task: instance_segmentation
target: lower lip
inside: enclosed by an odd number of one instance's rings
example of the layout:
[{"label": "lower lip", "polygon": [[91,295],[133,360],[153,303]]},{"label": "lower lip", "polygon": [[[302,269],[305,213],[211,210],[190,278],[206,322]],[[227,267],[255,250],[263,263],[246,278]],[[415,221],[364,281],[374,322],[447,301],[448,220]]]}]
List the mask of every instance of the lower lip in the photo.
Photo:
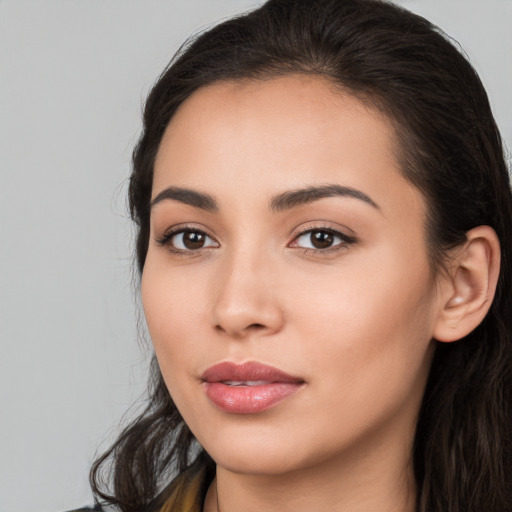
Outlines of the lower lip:
[{"label": "lower lip", "polygon": [[218,408],[225,412],[237,414],[251,414],[261,412],[274,406],[294,394],[302,387],[302,383],[292,383],[276,382],[263,385],[249,386],[232,386],[217,382],[205,382],[204,384],[207,396]]}]

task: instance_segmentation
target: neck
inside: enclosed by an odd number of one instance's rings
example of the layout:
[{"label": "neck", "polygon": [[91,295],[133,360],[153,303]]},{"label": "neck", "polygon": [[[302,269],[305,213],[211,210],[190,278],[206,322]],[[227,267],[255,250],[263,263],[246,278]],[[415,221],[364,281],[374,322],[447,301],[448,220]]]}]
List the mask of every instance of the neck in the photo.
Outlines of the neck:
[{"label": "neck", "polygon": [[328,510],[335,512],[415,512],[416,492],[412,465],[410,459],[413,436],[411,432],[409,442],[406,450],[403,437],[396,440],[396,447],[392,443],[379,446],[366,441],[364,449],[355,447],[348,453],[344,453],[340,460],[330,459],[299,470],[277,475],[255,475],[236,473],[220,466],[217,467],[217,476],[209,490],[205,504],[204,512],[262,512],[318,512]]}]

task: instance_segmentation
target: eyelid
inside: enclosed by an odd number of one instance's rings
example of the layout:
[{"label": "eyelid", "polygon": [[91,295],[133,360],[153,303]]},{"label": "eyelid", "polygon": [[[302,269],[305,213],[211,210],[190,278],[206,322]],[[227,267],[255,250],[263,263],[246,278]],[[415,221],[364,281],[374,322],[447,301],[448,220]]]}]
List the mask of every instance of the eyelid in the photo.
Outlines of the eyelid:
[{"label": "eyelid", "polygon": [[[155,241],[159,246],[166,247],[171,252],[179,254],[195,254],[201,252],[202,250],[219,247],[220,245],[214,236],[209,233],[207,229],[196,225],[186,224],[179,224],[169,228],[164,231],[163,235],[159,236],[155,236]],[[170,241],[177,235],[185,232],[194,232],[202,234],[214,242],[216,244],[196,249],[182,249],[171,246]]]},{"label": "eyelid", "polygon": [[[306,253],[325,254],[331,252],[335,252],[357,242],[356,236],[346,234],[342,229],[333,227],[324,222],[320,224],[303,226],[296,230],[291,241],[287,245],[287,247],[301,250]],[[220,247],[220,244],[214,236],[209,233],[209,230],[202,226],[195,224],[179,224],[170,227],[160,236],[155,236],[155,242],[160,246],[165,247],[172,253],[184,255],[197,255],[206,250]],[[301,237],[317,231],[329,233],[338,238],[342,241],[332,246],[324,248],[302,247],[295,242]],[[213,244],[195,249],[184,249],[173,246],[170,242],[177,235],[185,232],[193,232],[200,233],[211,240]],[[348,227],[344,229],[353,232]]]},{"label": "eyelid", "polygon": [[[323,224],[319,225],[310,225],[300,228],[293,236],[292,240],[288,245],[289,247],[301,249],[306,252],[311,253],[327,253],[339,250],[357,242],[357,238],[355,236],[347,234],[339,228],[335,228],[330,225]],[[341,242],[330,247],[321,249],[319,248],[308,248],[297,245],[293,245],[300,237],[317,231],[330,233],[334,236],[339,238]]]}]

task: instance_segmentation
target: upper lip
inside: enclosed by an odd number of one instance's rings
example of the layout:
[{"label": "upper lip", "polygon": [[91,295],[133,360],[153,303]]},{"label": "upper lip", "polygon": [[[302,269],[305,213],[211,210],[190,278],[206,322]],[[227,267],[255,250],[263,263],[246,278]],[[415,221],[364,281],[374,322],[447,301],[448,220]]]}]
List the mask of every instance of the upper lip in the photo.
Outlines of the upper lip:
[{"label": "upper lip", "polygon": [[239,381],[260,381],[273,382],[300,383],[304,382],[303,379],[288,374],[281,370],[269,365],[253,361],[242,363],[236,363],[227,361],[216,364],[210,367],[201,375],[201,379],[206,382]]}]

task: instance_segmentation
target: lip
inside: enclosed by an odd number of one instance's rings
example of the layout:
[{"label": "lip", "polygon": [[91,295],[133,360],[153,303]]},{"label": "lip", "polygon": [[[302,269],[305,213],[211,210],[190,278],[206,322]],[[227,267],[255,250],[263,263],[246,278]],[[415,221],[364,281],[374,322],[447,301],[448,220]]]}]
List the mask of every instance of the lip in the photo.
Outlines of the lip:
[{"label": "lip", "polygon": [[273,407],[294,394],[306,384],[303,379],[290,375],[283,371],[272,366],[252,361],[240,364],[232,362],[222,362],[207,369],[202,375],[203,386],[207,396],[213,404],[223,411],[236,414],[251,414],[261,412]]}]

